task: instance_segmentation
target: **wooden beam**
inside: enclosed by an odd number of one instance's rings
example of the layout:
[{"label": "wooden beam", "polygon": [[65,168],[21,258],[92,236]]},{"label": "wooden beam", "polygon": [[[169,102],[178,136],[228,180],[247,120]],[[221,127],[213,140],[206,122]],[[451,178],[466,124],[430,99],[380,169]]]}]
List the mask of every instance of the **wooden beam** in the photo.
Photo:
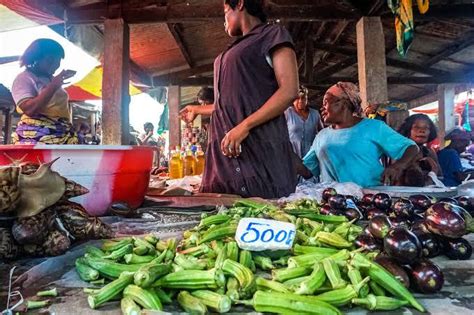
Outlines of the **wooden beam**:
[{"label": "wooden beam", "polygon": [[314,75],[316,82],[323,82],[329,78],[334,74],[337,73],[342,70],[352,66],[357,63],[357,56],[352,56],[346,58],[340,62],[331,66],[328,67],[321,71],[314,74]]},{"label": "wooden beam", "polygon": [[181,122],[179,114],[180,98],[181,100],[180,86],[173,85],[168,87],[168,93],[169,115],[169,144],[170,150],[181,144]]},{"label": "wooden beam", "polygon": [[[166,6],[157,7],[124,8],[119,6],[107,8],[105,5],[101,8],[89,9],[73,9],[67,11],[68,19],[68,24],[99,24],[103,22],[106,17],[116,17],[121,16],[126,21],[131,24],[140,23],[185,23],[209,20],[223,20],[223,10],[221,5],[211,4],[188,5],[186,4],[175,4]],[[357,20],[360,16],[351,12],[339,10],[329,6],[325,7],[308,5],[302,6],[290,5],[286,6],[274,5],[269,5],[267,11],[269,18],[290,21],[320,21]]]},{"label": "wooden beam", "polygon": [[130,100],[129,89],[129,52],[130,34],[128,25],[121,19],[111,19],[104,22],[105,29],[104,36],[104,58],[102,88],[103,103],[102,120],[103,131],[102,136],[102,142],[106,145],[129,145],[129,104]]},{"label": "wooden beam", "polygon": [[304,75],[305,79],[309,81],[309,82],[313,81],[313,72],[314,52],[313,41],[311,40],[306,40],[305,43],[306,44],[305,48],[305,52]]},{"label": "wooden beam", "polygon": [[444,49],[438,54],[430,58],[423,63],[424,66],[429,66],[433,65],[446,58],[469,47],[469,46],[474,45],[474,32],[470,32],[470,33],[463,35],[459,43],[457,43]]},{"label": "wooden beam", "polygon": [[0,57],[0,65],[3,64],[4,64],[17,61],[19,60],[20,56],[7,56],[3,57]]},{"label": "wooden beam", "polygon": [[423,21],[439,19],[472,19],[474,16],[474,6],[471,2],[471,4],[462,4],[440,5],[430,5],[429,11],[424,14],[420,14],[417,10],[413,10],[414,18],[415,21]]},{"label": "wooden beam", "polygon": [[[393,58],[386,57],[386,65],[397,68],[408,70],[413,72],[422,73],[429,75],[436,76],[449,76],[451,72],[430,68],[424,65],[420,65]],[[357,49],[349,46],[342,46],[330,44],[322,43],[315,43],[314,46],[315,48],[332,52],[344,55],[352,55],[357,54]]]},{"label": "wooden beam", "polygon": [[439,110],[438,112],[439,124],[438,137],[441,148],[445,147],[444,146],[444,138],[447,131],[455,127],[454,108],[454,104],[455,90],[453,85],[438,85],[438,106]]},{"label": "wooden beam", "polygon": [[[469,84],[474,83],[474,76],[467,76],[461,75],[463,76],[439,77],[387,77],[387,84],[394,85],[427,85],[450,84]],[[322,81],[318,79],[314,82],[305,82],[306,85],[311,88],[318,89],[322,87],[326,87],[341,81],[345,81],[357,83],[359,80],[355,77],[345,77],[328,77]]]},{"label": "wooden beam", "polygon": [[210,64],[206,64],[189,69],[179,71],[160,75],[153,77],[153,86],[167,86],[174,83],[179,82],[179,81],[190,77],[196,75],[208,72],[212,72],[214,66],[211,62]]},{"label": "wooden beam", "polygon": [[189,67],[191,68],[195,65],[194,64],[187,48],[182,37],[180,29],[180,24],[167,23],[167,26],[169,31],[172,35],[179,48],[182,55]]},{"label": "wooden beam", "polygon": [[362,103],[362,108],[366,108],[371,104],[379,104],[388,101],[388,97],[385,48],[385,45],[379,45],[384,42],[384,37],[383,28],[380,17],[362,17],[357,23],[356,27],[357,45],[358,75],[359,86]]}]

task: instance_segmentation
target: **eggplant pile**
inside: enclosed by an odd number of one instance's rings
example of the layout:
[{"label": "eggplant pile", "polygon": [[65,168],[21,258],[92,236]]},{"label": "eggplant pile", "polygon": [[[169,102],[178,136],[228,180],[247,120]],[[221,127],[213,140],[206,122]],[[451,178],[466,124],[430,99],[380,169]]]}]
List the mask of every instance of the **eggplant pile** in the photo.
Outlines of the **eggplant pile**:
[{"label": "eggplant pile", "polygon": [[[381,236],[386,235],[389,229],[402,228],[391,234],[392,237],[399,235],[408,238],[407,233],[399,231],[404,229],[416,236],[421,246],[421,257],[430,258],[445,254],[449,259],[460,260],[470,259],[472,252],[472,246],[462,236],[474,231],[474,221],[472,217],[473,205],[469,198],[462,196],[455,198],[443,198],[438,200],[425,195],[415,195],[405,198],[394,200],[387,194],[380,193],[375,195],[369,194],[365,195],[357,205],[363,214],[365,219],[370,220],[365,231],[368,236],[361,237],[373,248],[371,236],[376,240],[380,240]],[[395,242],[388,245],[396,246]],[[406,258],[405,253],[400,253]],[[399,236],[394,238],[398,240]]]},{"label": "eggplant pile", "polygon": [[[428,259],[440,255],[444,255],[450,259],[457,260],[471,259],[472,251],[471,243],[461,237],[474,231],[474,221],[472,217],[474,207],[470,199],[466,197],[436,199],[425,195],[414,195],[407,198],[391,198],[388,194],[382,193],[365,195],[359,200],[351,196],[345,196],[338,194],[333,188],[327,188],[323,194],[323,204],[319,213],[330,215],[344,215],[351,219],[359,219],[368,221],[362,233],[354,241],[355,246],[369,252],[377,251],[381,252],[375,261],[388,270],[406,286],[422,293],[433,293],[438,291],[442,288],[444,281],[443,274],[439,267]],[[355,211],[360,215],[354,216]]]}]

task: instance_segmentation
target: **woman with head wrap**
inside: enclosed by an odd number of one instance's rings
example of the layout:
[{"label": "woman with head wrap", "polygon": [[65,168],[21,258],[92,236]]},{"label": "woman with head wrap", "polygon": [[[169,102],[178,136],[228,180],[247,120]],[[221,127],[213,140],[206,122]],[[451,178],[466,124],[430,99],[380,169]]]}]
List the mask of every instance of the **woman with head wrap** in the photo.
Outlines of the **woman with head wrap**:
[{"label": "woman with head wrap", "polygon": [[[361,102],[357,86],[349,82],[339,82],[328,89],[324,96],[322,111],[323,122],[329,126],[318,133],[310,150],[303,159],[304,164],[314,176],[321,176],[321,181],[353,182],[363,187],[376,186],[382,184],[396,185],[403,170],[409,166],[418,154],[418,148],[412,140],[402,136],[383,122],[378,120],[367,119],[361,118]],[[384,154],[397,161],[384,170],[379,158]],[[309,177],[308,172],[304,177]]]},{"label": "woman with head wrap", "polygon": [[443,174],[443,183],[447,186],[459,186],[467,177],[469,175],[474,176],[473,172],[465,172],[461,163],[460,154],[464,152],[471,141],[470,134],[460,129],[455,129],[447,134],[444,140],[451,140],[450,144],[445,148],[438,152],[438,158]]}]

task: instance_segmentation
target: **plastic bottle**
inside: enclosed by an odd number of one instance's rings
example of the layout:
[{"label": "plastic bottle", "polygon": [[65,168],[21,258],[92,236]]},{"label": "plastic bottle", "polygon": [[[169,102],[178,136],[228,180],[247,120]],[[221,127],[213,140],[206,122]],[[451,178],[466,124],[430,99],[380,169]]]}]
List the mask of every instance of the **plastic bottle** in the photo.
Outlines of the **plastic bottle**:
[{"label": "plastic bottle", "polygon": [[205,164],[205,155],[200,146],[197,147],[196,156],[196,160],[195,175],[200,175],[203,173]]},{"label": "plastic bottle", "polygon": [[180,155],[175,152],[177,151],[172,151],[171,153],[171,157],[169,161],[169,176],[171,179],[175,179],[180,178],[181,168],[181,160],[179,156]]},{"label": "plastic bottle", "polygon": [[183,168],[184,172],[184,176],[190,176],[194,175],[194,172],[193,171],[195,167],[195,159],[193,155],[191,150],[188,150],[184,159],[184,163]]}]

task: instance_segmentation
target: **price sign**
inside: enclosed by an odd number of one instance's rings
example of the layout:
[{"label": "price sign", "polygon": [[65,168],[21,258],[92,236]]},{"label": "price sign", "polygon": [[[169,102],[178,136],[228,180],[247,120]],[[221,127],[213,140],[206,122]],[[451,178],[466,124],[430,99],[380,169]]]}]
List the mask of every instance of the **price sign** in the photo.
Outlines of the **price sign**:
[{"label": "price sign", "polygon": [[291,249],[292,247],[296,232],[296,228],[294,224],[290,223],[272,220],[256,218],[242,218],[239,222],[235,236],[235,240],[240,248],[253,251],[274,250],[284,250]]}]

